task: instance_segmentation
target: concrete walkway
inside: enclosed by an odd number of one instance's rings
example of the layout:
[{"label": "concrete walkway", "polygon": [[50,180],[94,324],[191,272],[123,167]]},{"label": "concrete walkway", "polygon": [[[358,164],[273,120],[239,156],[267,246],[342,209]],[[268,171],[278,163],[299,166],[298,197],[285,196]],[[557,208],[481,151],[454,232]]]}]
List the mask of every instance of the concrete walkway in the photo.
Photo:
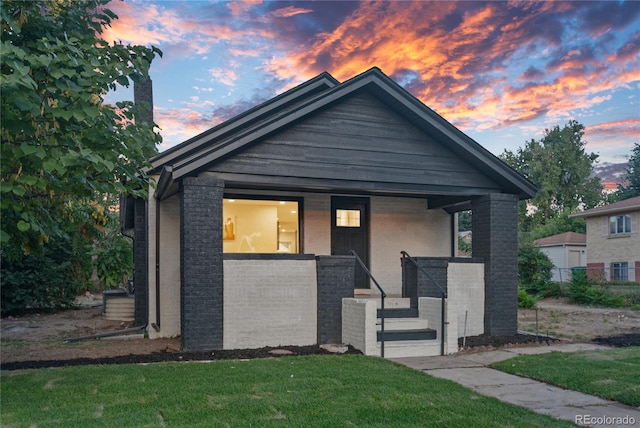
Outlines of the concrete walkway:
[{"label": "concrete walkway", "polygon": [[[553,386],[542,382],[504,373],[486,366],[493,363],[521,355],[537,354],[552,352],[573,352],[603,349],[611,349],[602,346],[587,344],[566,344],[559,345],[513,348],[468,354],[446,356],[397,358],[392,360],[411,368],[425,372],[435,377],[451,380],[483,395],[494,397],[505,402],[530,409],[538,413],[573,422],[578,425],[602,427],[640,426],[640,409],[586,394]],[[617,421],[629,421],[625,424],[616,423]]]}]

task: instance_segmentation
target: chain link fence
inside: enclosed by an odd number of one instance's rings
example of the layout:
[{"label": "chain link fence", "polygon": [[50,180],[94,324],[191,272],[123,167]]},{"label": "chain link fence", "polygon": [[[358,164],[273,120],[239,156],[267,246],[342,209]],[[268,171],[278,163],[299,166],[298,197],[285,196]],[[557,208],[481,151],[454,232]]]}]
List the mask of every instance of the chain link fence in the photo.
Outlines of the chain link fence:
[{"label": "chain link fence", "polygon": [[640,270],[632,266],[608,266],[606,267],[597,267],[593,268],[589,267],[555,268],[552,269],[552,281],[561,283],[562,284],[571,282],[572,274],[577,271],[586,271],[587,277],[600,283],[606,283],[623,285],[636,286],[640,287]]}]

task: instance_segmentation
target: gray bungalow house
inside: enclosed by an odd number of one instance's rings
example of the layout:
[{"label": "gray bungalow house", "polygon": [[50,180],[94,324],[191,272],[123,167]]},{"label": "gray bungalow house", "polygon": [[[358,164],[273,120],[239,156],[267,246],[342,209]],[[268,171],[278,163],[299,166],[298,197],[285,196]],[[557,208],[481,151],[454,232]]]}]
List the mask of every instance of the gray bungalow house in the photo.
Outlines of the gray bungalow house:
[{"label": "gray bungalow house", "polygon": [[[151,172],[157,183],[147,200],[129,200],[127,206],[135,239],[136,322],[148,325],[150,338],[179,336],[186,350],[212,350],[347,342],[369,355],[383,355],[386,340],[386,356],[456,353],[458,336],[475,334],[510,335],[517,332],[517,202],[535,195],[536,187],[406,91],[376,67],[341,83],[326,72],[153,158]],[[456,258],[456,211],[473,209],[473,258]],[[387,295],[385,311],[376,310],[383,294]]]}]

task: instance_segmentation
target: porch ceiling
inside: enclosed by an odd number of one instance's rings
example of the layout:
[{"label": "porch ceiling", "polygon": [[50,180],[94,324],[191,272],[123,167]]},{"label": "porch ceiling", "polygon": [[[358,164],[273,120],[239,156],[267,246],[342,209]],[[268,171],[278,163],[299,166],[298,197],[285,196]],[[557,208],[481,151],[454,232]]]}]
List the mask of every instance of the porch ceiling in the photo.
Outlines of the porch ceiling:
[{"label": "porch ceiling", "polygon": [[[394,183],[374,182],[351,182],[344,180],[324,180],[321,185],[317,180],[305,178],[273,176],[266,178],[260,175],[238,174],[225,174],[206,172],[202,176],[214,176],[223,180],[226,188],[249,190],[285,191],[307,193],[324,193],[358,195],[375,196],[390,196],[428,199],[430,208],[441,208],[451,213],[469,209],[473,198],[489,193],[496,192],[496,188],[473,188],[427,185],[394,185]],[[172,180],[172,168],[165,168],[159,180],[155,196],[159,199],[163,200],[178,193],[180,189],[180,180]]]}]

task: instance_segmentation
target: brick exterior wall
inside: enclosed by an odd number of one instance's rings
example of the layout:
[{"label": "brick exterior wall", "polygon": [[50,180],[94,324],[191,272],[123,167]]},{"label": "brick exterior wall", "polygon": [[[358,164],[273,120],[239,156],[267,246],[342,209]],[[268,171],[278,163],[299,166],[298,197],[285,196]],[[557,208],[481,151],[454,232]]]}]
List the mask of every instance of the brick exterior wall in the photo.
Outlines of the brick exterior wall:
[{"label": "brick exterior wall", "polygon": [[605,263],[587,263],[587,277],[595,281],[601,282],[606,281]]},{"label": "brick exterior wall", "polygon": [[317,344],[317,307],[316,262],[314,255],[266,254],[224,254],[224,319],[223,338],[224,349],[260,348],[266,346],[283,346],[287,345],[300,346]]},{"label": "brick exterior wall", "polygon": [[640,282],[640,273],[634,269],[636,261],[640,259],[640,211],[631,211],[627,212],[622,212],[617,214],[627,214],[631,216],[631,232],[627,234],[611,235],[609,229],[610,214],[596,217],[590,217],[586,219],[587,225],[587,246],[588,250],[587,257],[588,266],[593,266],[602,263],[604,267],[603,275],[593,274],[595,279],[607,281],[612,279],[611,264],[618,262],[627,262],[629,268],[629,280],[632,281]]},{"label": "brick exterior wall", "polygon": [[472,243],[474,257],[484,258],[485,268],[485,315],[484,320],[485,334],[494,335],[513,335],[517,333],[517,225],[518,199],[516,195],[492,193],[473,200],[472,205],[473,212]]},{"label": "brick exterior wall", "polygon": [[342,343],[342,298],[352,298],[354,293],[354,279],[355,257],[349,256],[316,256],[318,299],[317,312],[318,322],[317,331],[318,343],[322,344],[333,343]]},{"label": "brick exterior wall", "polygon": [[416,258],[418,265],[432,276],[430,278],[419,269],[417,271],[417,291],[419,297],[434,297],[439,298],[442,296],[442,292],[434,280],[447,292],[447,269],[449,262],[449,258]]},{"label": "brick exterior wall", "polygon": [[135,287],[134,320],[134,324],[137,326],[145,325],[148,321],[149,306],[149,288],[148,265],[148,235],[147,204],[145,199],[135,199],[134,204],[134,234],[133,247],[134,267],[133,278]]},{"label": "brick exterior wall", "polygon": [[153,124],[154,117],[153,114],[153,101],[152,80],[149,78],[142,78],[134,82],[134,102],[141,109],[140,114],[140,119],[147,124]]},{"label": "brick exterior wall", "polygon": [[[447,270],[448,280],[448,308],[453,312],[457,313],[457,332],[453,327],[453,315],[449,314],[446,320],[450,323],[449,328],[450,334],[458,337],[480,335],[484,333],[484,267],[482,263],[472,263],[470,262],[460,263],[450,262]],[[466,330],[465,327],[465,317],[466,319]]]},{"label": "brick exterior wall", "polygon": [[377,348],[376,321],[377,315],[377,309],[376,302],[371,299],[360,299],[348,298],[342,300],[342,340],[344,344],[348,344],[359,350],[369,356],[379,356],[380,354]]},{"label": "brick exterior wall", "polygon": [[[457,307],[450,304],[450,299],[445,299],[445,318],[448,323],[444,325],[445,330],[443,334],[442,330],[442,301],[440,298],[428,297],[420,297],[418,300],[418,308],[420,318],[428,320],[429,328],[436,330],[438,342],[440,342],[442,335],[445,335],[444,355],[458,353],[458,339],[457,334],[458,327],[457,322],[458,318]],[[437,344],[439,350],[441,343]]]},{"label": "brick exterior wall", "polygon": [[180,238],[181,280],[181,335],[182,347],[189,351],[204,351],[222,349],[223,345],[223,268],[222,245],[222,204],[224,188],[224,181],[210,177],[205,178],[187,177],[183,179],[180,204],[181,208],[181,234]]}]

